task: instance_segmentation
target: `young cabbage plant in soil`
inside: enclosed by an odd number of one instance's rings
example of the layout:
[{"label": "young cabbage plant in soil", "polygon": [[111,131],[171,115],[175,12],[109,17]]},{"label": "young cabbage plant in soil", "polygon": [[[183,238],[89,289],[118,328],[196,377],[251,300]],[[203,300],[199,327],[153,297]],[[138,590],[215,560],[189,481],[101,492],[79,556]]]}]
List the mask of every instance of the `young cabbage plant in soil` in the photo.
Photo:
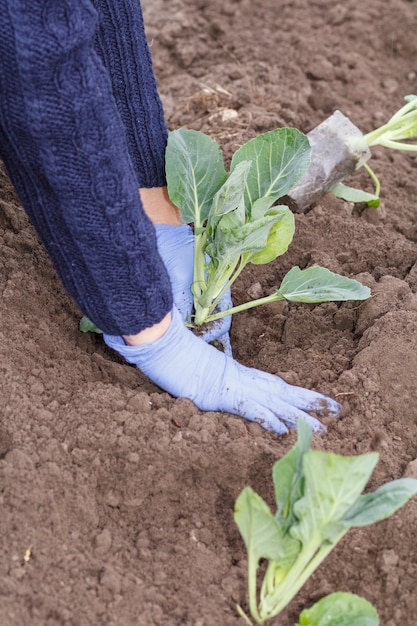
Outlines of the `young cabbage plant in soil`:
[{"label": "young cabbage plant in soil", "polygon": [[226,315],[266,303],[282,300],[316,303],[334,300],[360,300],[370,297],[369,289],[356,281],[333,273],[322,267],[314,266],[304,270],[294,266],[284,278],[279,288],[274,294],[219,312],[216,308],[223,296],[248,263],[265,264],[285,253],[293,238],[295,227],[294,215],[286,205],[276,203],[287,194],[309,168],[311,151],[308,138],[296,129],[282,128],[259,135],[239,148],[232,157],[229,176],[227,175],[219,145],[208,136],[198,131],[180,129],[170,133],[166,154],[166,171],[169,196],[172,202],[180,208],[183,221],[194,226],[195,244],[193,293],[195,314],[189,325],[197,327]]},{"label": "young cabbage plant in soil", "polygon": [[[361,495],[379,458],[378,452],[352,457],[311,450],[312,433],[309,426],[300,419],[298,426],[297,444],[273,466],[273,478],[277,510],[274,515],[262,498],[249,487],[245,487],[236,500],[234,517],[247,549],[248,561],[248,587],[249,609],[252,620],[260,625],[281,612],[350,528],[368,525],[386,518],[395,512],[417,493],[417,479],[406,478],[386,483],[375,491]],[[347,626],[354,623],[366,626],[378,626],[374,613],[362,603],[354,600],[340,608],[341,600],[331,596],[317,606],[302,613],[299,626]],[[267,560],[267,565],[259,593],[256,589],[260,560]],[[249,625],[253,623],[238,606],[239,613]],[[348,605],[352,613],[341,619]],[[366,614],[362,621],[353,619],[362,613]],[[331,613],[334,617],[333,621],[324,618]]]},{"label": "young cabbage plant in soil", "polygon": [[[381,146],[390,149],[409,151],[417,151],[417,144],[409,141],[417,139],[417,95],[405,96],[406,103],[382,126],[364,135],[346,116],[344,116],[339,110],[307,134],[312,150],[311,166],[301,180],[294,187],[288,194],[301,211],[310,206],[328,192],[332,192],[338,197],[350,202],[362,202],[374,207],[379,206],[380,183],[376,175],[366,162],[371,156],[370,147]],[[371,194],[361,190],[349,187],[341,182],[363,165],[375,183],[375,193]]]}]

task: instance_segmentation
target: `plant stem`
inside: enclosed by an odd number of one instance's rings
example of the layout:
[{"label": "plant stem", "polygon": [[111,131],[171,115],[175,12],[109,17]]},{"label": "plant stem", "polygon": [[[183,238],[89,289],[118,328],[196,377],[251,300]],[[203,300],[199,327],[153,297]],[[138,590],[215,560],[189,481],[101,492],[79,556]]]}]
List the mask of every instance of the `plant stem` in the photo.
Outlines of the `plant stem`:
[{"label": "plant stem", "polygon": [[[227,281],[213,302],[213,306],[212,310],[214,310],[219,303],[221,299],[228,289],[230,289],[232,285],[245,267],[247,263],[243,261],[242,255],[239,259],[239,267]],[[229,273],[232,274],[232,272]]]},{"label": "plant stem", "polygon": [[[194,269],[192,290],[195,301],[199,299],[204,291],[205,283],[206,285],[204,266],[204,251],[205,239],[204,232],[194,235]],[[196,228],[198,233],[200,229]]]},{"label": "plant stem", "polygon": [[248,626],[253,626],[253,624],[249,618],[240,606],[241,605],[236,605],[236,608],[238,613],[245,621],[247,625]]},{"label": "plant stem", "polygon": [[[214,310],[224,294],[234,281],[235,277],[230,280],[230,276],[234,271],[239,262],[239,258],[231,265],[226,263],[217,267],[214,274],[216,280],[212,280],[210,275],[205,281],[206,289],[200,293],[200,298],[194,297],[195,318],[195,325],[199,326],[211,320],[211,313]],[[237,270],[240,274],[241,267]]]},{"label": "plant stem", "polygon": [[258,559],[255,559],[249,552],[248,557],[248,585],[249,607],[251,615],[257,624],[262,626],[265,620],[262,619],[258,611],[257,602],[257,579]]},{"label": "plant stem", "polygon": [[379,142],[379,144],[383,147],[399,150],[406,151],[414,152],[417,151],[417,145],[415,144],[408,144],[398,141],[396,141],[388,139],[384,139]]},{"label": "plant stem", "polygon": [[249,309],[260,305],[274,302],[279,301],[285,299],[280,293],[278,289],[277,291],[270,295],[233,307],[225,311],[213,314],[208,316],[205,321],[207,322],[214,321],[223,317],[229,315]]},{"label": "plant stem", "polygon": [[378,199],[379,198],[380,192],[380,182],[374,171],[372,169],[366,162],[363,167],[364,167],[369,175],[373,181],[375,185],[375,197],[376,195]]},{"label": "plant stem", "polygon": [[[402,107],[387,123],[363,136],[368,147],[379,145],[384,145],[395,149],[416,150],[417,146],[409,144],[400,143],[392,140],[407,138],[406,130],[415,126],[416,122],[416,110],[417,103],[416,98]],[[386,145],[392,141],[393,145]]]},{"label": "plant stem", "polygon": [[310,546],[304,547],[300,556],[288,573],[283,582],[269,600],[265,597],[264,605],[260,607],[260,611],[261,619],[265,620],[280,613],[288,604],[335,546],[342,538],[346,534],[347,529],[338,535],[332,542],[327,542],[323,545],[319,538],[313,539]]},{"label": "plant stem", "polygon": [[219,265],[215,270],[212,275],[209,275],[207,281],[207,289],[198,303],[197,306],[201,306],[209,308],[212,311],[215,307],[228,287],[232,284],[233,280],[230,278],[239,262],[237,258],[232,264],[224,262],[225,263]]}]

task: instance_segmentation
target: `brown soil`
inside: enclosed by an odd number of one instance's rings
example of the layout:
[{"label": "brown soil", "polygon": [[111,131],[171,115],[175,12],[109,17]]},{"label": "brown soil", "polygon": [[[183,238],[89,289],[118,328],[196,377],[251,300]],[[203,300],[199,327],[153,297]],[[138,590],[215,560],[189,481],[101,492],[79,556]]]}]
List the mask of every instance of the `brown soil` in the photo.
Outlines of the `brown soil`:
[{"label": "brown soil", "polygon": [[[170,398],[106,348],[99,337],[78,332],[79,311],[69,299],[3,173],[0,200],[1,375],[0,466],[1,502],[0,625],[5,626],[230,626],[242,623],[235,610],[235,603],[246,605],[246,552],[233,521],[233,502],[247,483],[272,503],[271,467],[295,443],[295,433],[281,438],[226,413],[201,413],[188,401]],[[272,305],[235,316],[231,333],[235,356],[245,364],[283,375],[286,380],[325,392],[344,402],[343,418],[328,422],[328,434],[314,439],[314,447],[351,455],[377,449],[381,456],[370,487],[415,472],[417,445],[416,373],[417,369],[417,157],[375,148],[372,163],[383,183],[382,204],[378,210],[355,207],[328,196],[305,214],[297,215],[297,234],[287,256],[269,266],[248,268],[232,293],[236,304],[246,300],[248,288],[260,282],[262,293],[270,293],[291,266],[317,263],[370,284],[374,296],[364,304]],[[401,105],[403,95],[417,91],[416,2],[403,0],[346,0],[337,4],[323,0],[170,0],[143,0],[160,88],[171,129],[182,126],[204,130],[219,141],[228,159],[242,141],[283,124],[308,131],[338,108],[365,132],[382,123]],[[372,527],[351,531],[274,624],[293,626],[301,609],[331,591],[344,590],[361,594],[377,606],[383,626],[413,625],[417,611],[416,586],[417,499],[413,500],[391,518]],[[364,171],[355,175],[355,183],[372,190]]]}]

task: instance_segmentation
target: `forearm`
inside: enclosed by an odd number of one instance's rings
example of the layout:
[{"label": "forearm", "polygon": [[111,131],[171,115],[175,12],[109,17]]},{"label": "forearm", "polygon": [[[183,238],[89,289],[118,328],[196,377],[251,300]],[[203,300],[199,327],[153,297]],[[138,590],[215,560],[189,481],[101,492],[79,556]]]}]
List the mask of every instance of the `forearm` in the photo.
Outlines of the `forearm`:
[{"label": "forearm", "polygon": [[24,206],[37,229],[65,285],[82,310],[103,330],[115,334],[133,334],[160,322],[172,306],[171,286],[165,267],[157,252],[155,232],[142,207],[138,192],[137,182],[128,154],[123,127],[115,106],[108,77],[93,49],[96,15],[86,2],[75,1],[68,5],[68,15],[45,11],[43,0],[1,0],[2,71],[0,75],[0,115],[1,153]]}]

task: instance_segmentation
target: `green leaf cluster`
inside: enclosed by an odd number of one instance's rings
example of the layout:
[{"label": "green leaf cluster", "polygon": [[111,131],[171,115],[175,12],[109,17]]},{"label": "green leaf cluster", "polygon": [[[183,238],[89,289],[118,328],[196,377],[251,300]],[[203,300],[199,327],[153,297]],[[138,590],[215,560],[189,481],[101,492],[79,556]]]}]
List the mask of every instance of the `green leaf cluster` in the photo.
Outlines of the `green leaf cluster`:
[{"label": "green leaf cluster", "polygon": [[220,300],[248,263],[263,264],[270,262],[287,251],[295,231],[294,215],[286,205],[276,203],[284,197],[305,173],[310,163],[311,150],[307,137],[296,129],[281,128],[259,135],[241,146],[233,156],[229,174],[225,170],[222,153],[217,143],[208,136],[198,131],[180,129],[170,133],[166,153],[166,168],[168,191],[171,201],[180,208],[183,221],[194,225],[195,242],[193,290],[195,315],[194,324],[198,326],[226,315],[264,303],[285,298],[308,302],[320,302],[332,299],[362,299],[370,296],[369,290],[346,278],[338,277],[337,297],[333,298],[331,286],[322,283],[324,275],[334,284],[336,275],[322,273],[323,268],[315,268],[307,274],[297,277],[303,288],[299,295],[292,287],[288,292],[287,283],[294,283],[296,270],[285,278],[279,290],[274,294],[219,313],[215,311]]},{"label": "green leaf cluster", "polygon": [[[406,503],[409,498],[417,493],[417,479],[406,478],[390,482],[371,493],[362,493],[378,460],[378,453],[372,453],[351,457],[311,450],[312,433],[309,426],[301,420],[298,427],[298,439],[296,445],[282,458],[276,462],[273,468],[273,477],[277,509],[274,515],[260,496],[249,487],[244,488],[235,503],[235,520],[246,546],[248,557],[248,590],[250,614],[255,623],[262,624],[282,611],[310,576],[350,528],[372,524],[389,516]],[[341,596],[332,610],[335,616],[333,621],[324,621],[322,617],[332,604],[330,600],[314,610],[305,611],[301,616],[300,626],[342,626],[349,624],[336,616],[343,613],[339,605],[346,605],[347,598]],[[257,585],[258,566],[263,558],[268,562],[258,598]],[[371,626],[379,624],[364,610],[365,618],[355,623]],[[247,624],[252,622],[246,616]]]}]

